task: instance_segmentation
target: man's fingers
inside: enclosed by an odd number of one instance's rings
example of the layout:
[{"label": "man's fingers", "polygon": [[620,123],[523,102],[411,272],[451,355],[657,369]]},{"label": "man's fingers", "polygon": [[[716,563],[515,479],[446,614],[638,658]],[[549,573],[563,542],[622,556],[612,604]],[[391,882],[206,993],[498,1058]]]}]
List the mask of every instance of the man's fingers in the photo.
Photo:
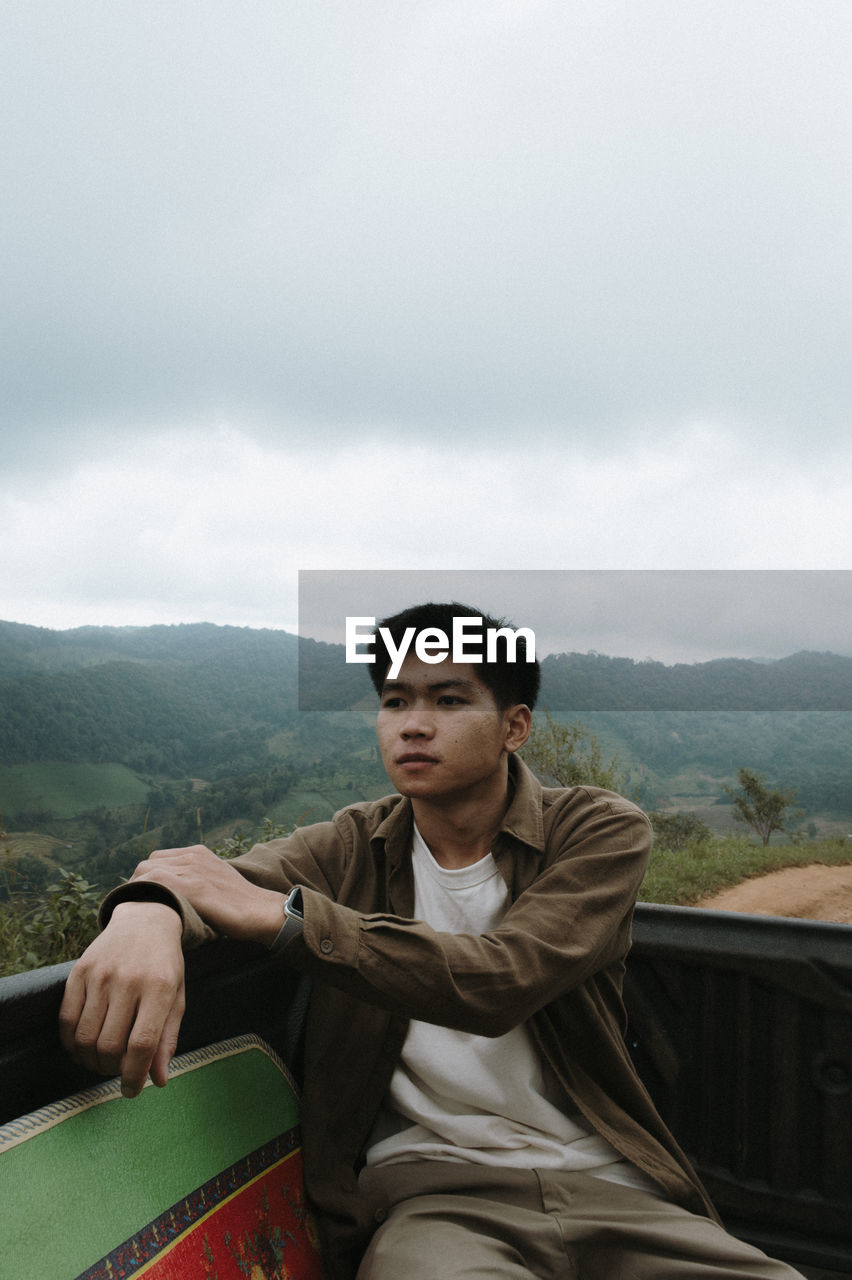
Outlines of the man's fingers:
[{"label": "man's fingers", "polygon": [[60,1015],[60,1036],[63,1046],[86,1068],[104,1075],[122,1075],[122,1092],[133,1097],[142,1089],[150,1069],[164,1083],[169,1059],[174,1051],[184,1006],[183,958],[180,947],[181,920],[175,911],[161,903],[119,903],[107,928],[91,945],[69,975]]},{"label": "man's fingers", "polygon": [[[107,1004],[90,992],[70,1045],[73,1056],[87,1068],[102,1075],[121,1075],[123,1095],[132,1097],[141,1091],[149,1073],[158,1085],[166,1084],[168,1067],[175,1050],[185,1002],[182,983],[177,990],[164,984],[156,990],[143,995],[138,1004],[126,997]],[[69,1012],[73,1018],[73,1005]]]},{"label": "man's fingers", "polygon": [[166,1083],[168,1063],[173,1055],[184,1007],[183,982],[162,978],[149,980],[137,998],[112,1000],[101,1027],[96,1046],[97,1070],[104,1074],[121,1076],[122,1094],[133,1098],[142,1090],[150,1071],[158,1076],[158,1082]]},{"label": "man's fingers", "polygon": [[60,1037],[63,1044],[75,1059],[90,1070],[102,1074],[116,1074],[119,1058],[113,1057],[105,1063],[105,1046],[101,1042],[103,1027],[109,1012],[109,1004],[106,993],[98,983],[87,983],[85,975],[76,968],[70,976],[60,1013]]},{"label": "man's fingers", "polygon": [[84,1005],[86,996],[85,981],[80,977],[79,968],[75,966],[67,981],[59,1015],[59,1036],[63,1049],[73,1057],[76,1053],[76,1030]]},{"label": "man's fingers", "polygon": [[[94,1058],[94,1067],[100,1074],[112,1076],[121,1074],[124,1081],[129,1048],[132,1040],[137,1016],[136,1000],[111,1000],[94,1046],[87,1056]],[[135,1096],[145,1083],[148,1067],[146,1063],[142,1071],[141,1055],[133,1059],[131,1078],[128,1080],[129,1096]],[[82,1022],[78,1034],[78,1040],[83,1038],[84,1030]],[[148,1060],[153,1056],[153,1047]]]},{"label": "man's fingers", "polygon": [[82,1005],[76,997],[68,1006],[68,1029],[63,1038],[74,1058],[90,1070],[102,1075],[116,1075],[121,1071],[122,1063],[136,1015],[136,998],[131,992],[124,992],[117,998],[110,999],[106,990],[100,983],[92,982],[86,986]]},{"label": "man's fingers", "polygon": [[220,861],[206,846],[196,845],[183,848],[157,850],[149,854],[148,858],[138,864],[131,876],[131,880],[143,879],[149,876],[151,872],[170,867],[193,870],[198,869],[203,875],[203,869],[211,863]]},{"label": "man's fingers", "polygon": [[181,988],[164,1026],[159,1044],[150,1067],[150,1074],[155,1086],[164,1087],[168,1079],[168,1068],[177,1047],[178,1036],[185,1005],[183,988]]}]

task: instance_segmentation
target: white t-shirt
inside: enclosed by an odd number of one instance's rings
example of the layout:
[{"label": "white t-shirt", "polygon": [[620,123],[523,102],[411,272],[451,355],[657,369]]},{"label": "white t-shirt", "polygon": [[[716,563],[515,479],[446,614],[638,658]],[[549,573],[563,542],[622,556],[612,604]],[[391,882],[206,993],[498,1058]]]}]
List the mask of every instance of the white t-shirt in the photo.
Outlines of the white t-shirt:
[{"label": "white t-shirt", "polygon": [[[618,1154],[608,1142],[565,1113],[559,1101],[564,1096],[537,1053],[524,1024],[499,1037],[490,1038],[412,1020],[398,1065],[368,1149],[367,1164],[374,1165],[425,1159],[459,1161],[519,1167],[581,1171],[624,1184],[658,1192],[656,1184]],[[498,926],[508,906],[508,891],[491,853],[473,865],[450,870],[437,863],[415,826],[412,853],[415,888],[415,916],[442,932],[480,934]]]}]

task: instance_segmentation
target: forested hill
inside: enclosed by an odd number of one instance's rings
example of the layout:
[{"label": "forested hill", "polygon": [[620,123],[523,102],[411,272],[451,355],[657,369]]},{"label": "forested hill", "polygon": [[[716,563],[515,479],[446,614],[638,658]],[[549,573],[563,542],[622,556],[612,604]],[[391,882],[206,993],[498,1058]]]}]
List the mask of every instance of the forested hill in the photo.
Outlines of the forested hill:
[{"label": "forested hill", "polygon": [[[297,685],[298,663],[315,709],[373,705],[364,666],[345,664],[342,647],[303,640],[282,631],[195,624],[133,628],[87,627],[61,632],[0,621],[0,764],[53,760],[120,761],[148,773],[198,770],[242,756],[293,722],[298,710]],[[852,710],[852,658],[823,653],[801,653],[773,662],[731,659],[677,666],[600,655],[571,653],[544,659],[541,706],[575,713],[625,711],[809,711],[838,712]]]},{"label": "forested hill", "polygon": [[[58,632],[0,621],[0,764],[39,761],[119,761],[146,772],[179,772],[206,768],[252,754],[268,736],[291,724],[297,712],[297,654],[301,643],[306,663],[322,686],[331,686],[343,661],[331,646],[301,641],[286,632],[199,624],[137,628],[85,628]],[[364,692],[363,674],[357,685]]]},{"label": "forested hill", "polygon": [[116,662],[192,664],[209,660],[236,660],[246,664],[271,655],[278,661],[283,653],[295,653],[296,637],[281,631],[219,626],[206,623],[171,626],[125,627],[87,627],[58,631],[0,620],[0,680],[35,674],[49,674]]},{"label": "forested hill", "polygon": [[548,657],[542,664],[542,699],[552,709],[579,711],[831,711],[852,711],[852,658],[829,653],[801,652],[773,662],[728,658],[699,663],[667,666],[659,662],[574,653]]}]

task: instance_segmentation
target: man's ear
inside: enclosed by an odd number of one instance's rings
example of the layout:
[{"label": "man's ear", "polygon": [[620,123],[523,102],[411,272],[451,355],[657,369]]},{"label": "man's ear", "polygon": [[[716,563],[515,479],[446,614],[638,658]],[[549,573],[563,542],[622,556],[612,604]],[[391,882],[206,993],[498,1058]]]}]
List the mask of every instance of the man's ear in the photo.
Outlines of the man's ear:
[{"label": "man's ear", "polygon": [[505,746],[507,751],[513,753],[523,747],[530,735],[532,720],[532,712],[526,704],[518,704],[509,708],[505,714],[505,723],[506,729]]}]

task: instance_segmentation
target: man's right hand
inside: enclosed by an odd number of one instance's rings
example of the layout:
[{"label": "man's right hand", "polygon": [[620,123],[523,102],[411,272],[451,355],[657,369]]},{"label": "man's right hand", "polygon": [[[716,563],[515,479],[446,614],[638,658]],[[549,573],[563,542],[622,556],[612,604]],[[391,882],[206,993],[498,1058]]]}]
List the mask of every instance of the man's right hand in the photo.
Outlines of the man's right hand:
[{"label": "man's right hand", "polygon": [[133,901],[117,905],[107,926],[76,963],[69,976],[60,1013],[60,1038],[64,1048],[81,1064],[104,1075],[121,1075],[122,1094],[132,1098],[140,1092],[149,1073],[155,1085],[165,1086],[185,1006],[183,954],[181,948],[182,921],[178,912],[164,903]]}]

